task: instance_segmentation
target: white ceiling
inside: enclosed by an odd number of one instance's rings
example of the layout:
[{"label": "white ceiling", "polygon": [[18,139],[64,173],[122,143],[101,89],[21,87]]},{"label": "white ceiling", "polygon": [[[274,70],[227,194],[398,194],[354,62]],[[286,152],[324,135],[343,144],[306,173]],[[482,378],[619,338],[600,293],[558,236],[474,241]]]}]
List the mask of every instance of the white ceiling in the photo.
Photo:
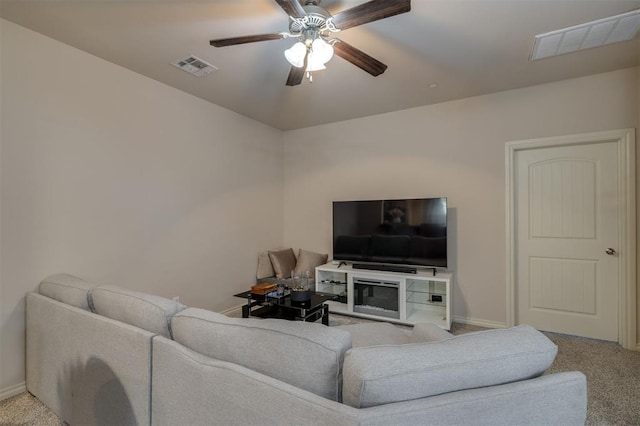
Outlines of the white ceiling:
[{"label": "white ceiling", "polygon": [[[323,71],[314,73],[313,84],[305,80],[299,87],[284,86],[290,68],[282,53],[295,42],[289,39],[217,48],[209,46],[209,39],[288,31],[288,17],[273,0],[162,1],[143,0],[131,1],[61,1],[1,0],[0,8],[1,17],[196,96],[283,130],[300,128],[484,94],[636,66],[640,63],[640,39],[532,62],[528,60],[535,35],[640,8],[640,0],[413,0],[411,12],[346,30],[339,37],[388,65],[387,71],[379,77],[373,77],[338,57],[334,57]],[[217,66],[220,70],[199,79],[168,64],[191,54],[195,55]],[[333,13],[361,4],[367,0],[323,0],[320,5]],[[439,87],[429,88],[434,81]]]}]

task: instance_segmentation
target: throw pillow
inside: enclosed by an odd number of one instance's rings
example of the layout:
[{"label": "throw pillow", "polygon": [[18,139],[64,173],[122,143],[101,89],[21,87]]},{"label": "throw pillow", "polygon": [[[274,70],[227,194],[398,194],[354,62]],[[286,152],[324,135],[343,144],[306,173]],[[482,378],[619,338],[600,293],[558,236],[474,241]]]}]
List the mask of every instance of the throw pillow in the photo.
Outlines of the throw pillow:
[{"label": "throw pillow", "polygon": [[300,248],[295,269],[298,273],[299,272],[309,271],[313,277],[315,271],[315,267],[323,265],[328,262],[328,254],[323,254],[304,250]]},{"label": "throw pillow", "polygon": [[293,250],[290,248],[285,250],[277,251],[269,251],[269,257],[271,261],[275,274],[276,278],[281,279],[290,277],[293,269],[294,271],[296,264],[296,259]]},{"label": "throw pillow", "polygon": [[258,256],[258,263],[256,271],[256,279],[259,280],[266,278],[270,278],[275,276],[275,274],[271,261],[269,257],[269,251],[264,251],[266,252],[261,252]]}]

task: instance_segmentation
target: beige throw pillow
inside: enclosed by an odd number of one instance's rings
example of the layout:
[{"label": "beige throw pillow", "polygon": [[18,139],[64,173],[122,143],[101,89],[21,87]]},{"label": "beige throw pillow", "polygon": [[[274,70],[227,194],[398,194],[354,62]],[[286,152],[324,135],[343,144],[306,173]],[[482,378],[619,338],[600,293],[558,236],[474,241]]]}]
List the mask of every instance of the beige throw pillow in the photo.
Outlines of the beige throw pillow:
[{"label": "beige throw pillow", "polygon": [[258,255],[258,262],[256,272],[256,279],[260,280],[261,279],[274,277],[275,275],[270,258],[269,257],[269,252],[265,251]]},{"label": "beige throw pillow", "polygon": [[290,248],[285,250],[277,251],[269,251],[269,257],[275,273],[276,278],[281,279],[290,277],[292,270],[294,270],[296,266],[296,259],[293,250]]},{"label": "beige throw pillow", "polygon": [[306,271],[310,272],[311,276],[313,276],[315,272],[315,267],[323,265],[328,262],[328,254],[323,254],[304,250],[300,249],[298,254],[297,263],[295,269],[298,273]]}]

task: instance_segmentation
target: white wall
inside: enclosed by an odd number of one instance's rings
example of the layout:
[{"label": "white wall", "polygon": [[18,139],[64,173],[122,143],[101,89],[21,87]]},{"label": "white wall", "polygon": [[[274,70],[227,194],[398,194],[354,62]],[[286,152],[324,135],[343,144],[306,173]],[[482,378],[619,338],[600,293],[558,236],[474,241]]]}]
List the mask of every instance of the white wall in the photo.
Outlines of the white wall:
[{"label": "white wall", "polygon": [[284,136],[284,241],[286,246],[302,247],[331,253],[331,202],[336,200],[447,196],[450,209],[450,269],[456,273],[457,285],[454,291],[453,315],[480,324],[502,324],[506,323],[505,274],[505,141],[635,127],[639,125],[638,70],[634,68],[598,75],[352,120],[288,132]]},{"label": "white wall", "polygon": [[2,20],[2,83],[1,231],[1,315],[0,391],[24,381],[24,297],[45,275],[64,271],[102,283],[108,283],[169,297],[178,295],[186,305],[221,310],[242,303],[231,295],[244,290],[254,281],[257,252],[282,244],[282,132],[196,98],[18,26]]}]

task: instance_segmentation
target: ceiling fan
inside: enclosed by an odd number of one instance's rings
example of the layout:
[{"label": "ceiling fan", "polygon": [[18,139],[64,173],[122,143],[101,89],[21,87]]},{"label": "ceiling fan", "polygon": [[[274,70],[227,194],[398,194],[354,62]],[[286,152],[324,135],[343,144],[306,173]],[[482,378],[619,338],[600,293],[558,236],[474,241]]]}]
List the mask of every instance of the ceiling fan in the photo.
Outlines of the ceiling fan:
[{"label": "ceiling fan", "polygon": [[305,74],[311,80],[311,72],[323,69],[334,53],[372,75],[377,76],[385,72],[386,65],[360,50],[337,38],[331,38],[332,34],[350,28],[410,11],[411,7],[411,0],[372,0],[341,12],[333,16],[324,9],[319,6],[320,0],[274,0],[289,16],[289,31],[287,32],[236,37],[213,40],[209,41],[212,46],[219,47],[287,38],[295,38],[299,41],[285,52],[285,57],[292,65],[286,84],[292,86],[300,85]]}]

